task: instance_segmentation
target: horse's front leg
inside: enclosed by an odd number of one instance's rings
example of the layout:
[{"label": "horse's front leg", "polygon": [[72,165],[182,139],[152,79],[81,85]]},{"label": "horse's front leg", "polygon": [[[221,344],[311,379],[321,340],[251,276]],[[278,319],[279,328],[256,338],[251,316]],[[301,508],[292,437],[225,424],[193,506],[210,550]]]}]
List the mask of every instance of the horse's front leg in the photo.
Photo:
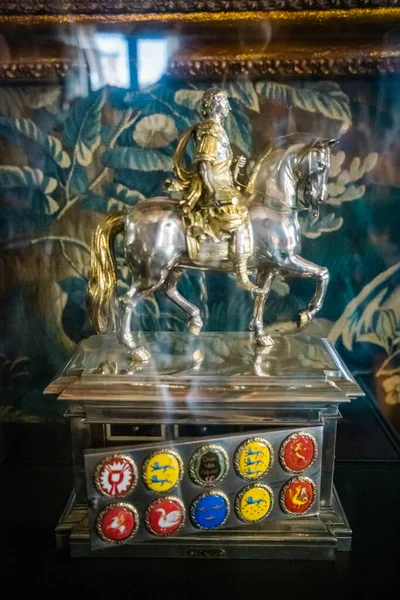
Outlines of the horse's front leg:
[{"label": "horse's front leg", "polygon": [[270,291],[275,275],[275,271],[259,270],[257,272],[257,286],[263,290],[264,294],[257,294],[255,298],[252,321],[251,321],[249,326],[250,330],[254,331],[256,341],[259,346],[269,346],[273,345],[273,341],[270,335],[265,332],[263,318],[266,301]]},{"label": "horse's front leg", "polygon": [[315,292],[311,300],[308,304],[306,308],[298,312],[297,319],[297,325],[299,328],[305,326],[313,319],[315,315],[322,307],[325,297],[329,280],[329,272],[327,268],[316,265],[297,255],[287,258],[285,262],[285,267],[290,273],[299,275],[305,278],[313,278],[316,282]]}]

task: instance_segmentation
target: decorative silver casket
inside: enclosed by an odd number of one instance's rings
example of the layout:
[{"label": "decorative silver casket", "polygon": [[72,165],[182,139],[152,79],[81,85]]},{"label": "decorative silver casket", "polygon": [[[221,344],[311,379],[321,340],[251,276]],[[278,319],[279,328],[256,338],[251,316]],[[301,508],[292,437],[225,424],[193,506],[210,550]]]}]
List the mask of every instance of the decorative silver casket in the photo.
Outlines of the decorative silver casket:
[{"label": "decorative silver casket", "polygon": [[184,333],[138,333],[134,341],[147,349],[152,358],[146,362],[132,360],[113,334],[97,335],[81,342],[70,361],[45,391],[69,403],[73,452],[75,489],[56,529],[58,546],[69,546],[72,556],[189,557],[334,559],[337,552],[350,550],[351,532],[333,484],[336,432],[340,404],[363,393],[328,340],[303,334],[275,336],[271,347],[256,346],[251,333],[202,333],[197,338]]}]

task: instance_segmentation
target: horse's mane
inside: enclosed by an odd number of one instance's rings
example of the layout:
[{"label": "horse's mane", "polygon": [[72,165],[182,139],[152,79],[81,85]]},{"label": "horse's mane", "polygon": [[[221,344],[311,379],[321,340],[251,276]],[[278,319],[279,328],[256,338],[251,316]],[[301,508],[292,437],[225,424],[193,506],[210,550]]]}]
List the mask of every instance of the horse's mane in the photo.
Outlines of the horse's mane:
[{"label": "horse's mane", "polygon": [[290,135],[281,136],[269,142],[264,150],[257,159],[250,175],[246,190],[251,195],[256,189],[256,181],[260,173],[261,168],[265,170],[274,165],[276,177],[279,177],[279,171],[287,158],[289,153],[296,149],[298,153],[304,155],[322,142],[310,133],[295,133]]},{"label": "horse's mane", "polygon": [[309,133],[296,133],[278,137],[274,140],[271,140],[270,143],[276,148],[285,149],[292,145],[303,144],[311,144],[319,139],[315,136]]}]

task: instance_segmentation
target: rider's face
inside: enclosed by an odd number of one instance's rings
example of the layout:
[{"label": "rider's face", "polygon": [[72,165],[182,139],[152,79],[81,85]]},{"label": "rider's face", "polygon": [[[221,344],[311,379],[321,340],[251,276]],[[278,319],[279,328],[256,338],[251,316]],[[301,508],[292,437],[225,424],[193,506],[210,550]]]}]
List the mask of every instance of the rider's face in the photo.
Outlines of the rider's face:
[{"label": "rider's face", "polygon": [[227,117],[230,111],[230,107],[229,102],[227,96],[223,95],[225,96],[222,96],[220,104],[220,112],[223,117]]}]

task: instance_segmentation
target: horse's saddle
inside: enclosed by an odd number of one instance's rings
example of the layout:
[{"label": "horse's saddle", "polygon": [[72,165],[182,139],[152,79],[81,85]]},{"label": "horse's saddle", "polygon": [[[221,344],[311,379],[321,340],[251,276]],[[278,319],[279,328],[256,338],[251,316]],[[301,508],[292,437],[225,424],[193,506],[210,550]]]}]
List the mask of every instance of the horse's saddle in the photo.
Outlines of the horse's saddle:
[{"label": "horse's saddle", "polygon": [[232,260],[236,254],[250,256],[253,251],[253,242],[250,221],[248,221],[246,229],[243,233],[239,243],[239,247],[235,248],[238,244],[237,239],[233,248],[230,240],[216,241],[209,236],[204,239],[200,239],[192,235],[189,228],[186,231],[186,238],[189,258],[193,262],[203,266],[214,263],[224,262]]},{"label": "horse's saddle", "polygon": [[222,261],[226,261],[230,259],[229,250],[229,241],[216,242],[211,237],[201,240],[192,236],[189,231],[186,231],[187,247],[190,260],[194,262],[203,264],[209,262]]}]

